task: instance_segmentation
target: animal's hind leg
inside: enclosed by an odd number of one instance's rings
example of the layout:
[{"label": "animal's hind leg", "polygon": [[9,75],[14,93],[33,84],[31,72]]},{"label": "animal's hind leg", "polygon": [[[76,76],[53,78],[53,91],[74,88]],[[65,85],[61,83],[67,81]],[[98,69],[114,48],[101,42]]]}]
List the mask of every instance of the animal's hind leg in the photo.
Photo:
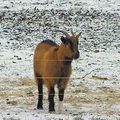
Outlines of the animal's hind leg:
[{"label": "animal's hind leg", "polygon": [[38,100],[37,109],[43,109],[43,81],[41,77],[42,76],[40,76],[36,78],[38,81]]}]

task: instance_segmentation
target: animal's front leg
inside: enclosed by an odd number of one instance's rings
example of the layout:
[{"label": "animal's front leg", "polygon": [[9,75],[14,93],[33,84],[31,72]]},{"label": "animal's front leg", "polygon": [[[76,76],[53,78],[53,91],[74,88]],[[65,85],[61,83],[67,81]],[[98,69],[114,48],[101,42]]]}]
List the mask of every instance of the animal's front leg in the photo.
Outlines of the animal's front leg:
[{"label": "animal's front leg", "polygon": [[63,107],[64,93],[69,80],[69,76],[68,78],[66,77],[68,79],[60,79],[58,85],[58,93],[59,91],[58,95],[59,99],[58,112],[61,113],[63,112]]},{"label": "animal's front leg", "polygon": [[63,105],[64,93],[64,89],[59,89],[59,99],[58,112],[61,113],[62,113],[63,109]]},{"label": "animal's front leg", "polygon": [[49,112],[55,111],[55,105],[54,100],[55,92],[54,87],[51,87],[49,91],[48,99],[49,103]]}]

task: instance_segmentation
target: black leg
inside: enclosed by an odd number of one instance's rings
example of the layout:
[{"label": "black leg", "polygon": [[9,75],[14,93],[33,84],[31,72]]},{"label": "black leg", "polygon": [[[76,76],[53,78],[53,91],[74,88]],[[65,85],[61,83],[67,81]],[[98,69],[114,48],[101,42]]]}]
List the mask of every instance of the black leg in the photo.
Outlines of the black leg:
[{"label": "black leg", "polygon": [[59,100],[59,101],[63,101],[64,97],[64,90],[63,83],[64,85],[63,80],[60,79],[58,82],[58,88],[59,94],[58,92]]},{"label": "black leg", "polygon": [[64,93],[64,89],[59,89],[59,101],[58,108],[58,112],[61,113],[63,112],[63,105]]},{"label": "black leg", "polygon": [[64,89],[59,89],[59,101],[63,101],[64,97]]},{"label": "black leg", "polygon": [[55,105],[54,100],[55,92],[54,88],[50,88],[48,97],[49,103],[49,112],[54,111],[55,111]]},{"label": "black leg", "polygon": [[38,88],[38,100],[37,109],[43,109],[43,83],[42,79],[39,79]]}]

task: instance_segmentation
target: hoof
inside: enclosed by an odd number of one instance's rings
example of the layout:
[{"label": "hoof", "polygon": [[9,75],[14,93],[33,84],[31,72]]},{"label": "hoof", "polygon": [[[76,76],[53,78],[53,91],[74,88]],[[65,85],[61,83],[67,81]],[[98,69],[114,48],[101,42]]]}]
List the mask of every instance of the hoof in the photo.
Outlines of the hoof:
[{"label": "hoof", "polygon": [[49,110],[49,113],[55,113],[55,109],[51,109],[53,110]]},{"label": "hoof", "polygon": [[41,106],[37,106],[37,109],[43,110],[43,107]]},{"label": "hoof", "polygon": [[49,111],[50,114],[54,114],[56,112],[54,111]]}]

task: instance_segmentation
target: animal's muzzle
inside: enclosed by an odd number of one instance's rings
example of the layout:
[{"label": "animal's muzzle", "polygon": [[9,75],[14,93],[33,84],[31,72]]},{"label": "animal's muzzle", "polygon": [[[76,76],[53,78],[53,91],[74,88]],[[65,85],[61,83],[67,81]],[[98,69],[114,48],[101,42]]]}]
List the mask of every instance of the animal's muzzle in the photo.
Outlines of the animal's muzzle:
[{"label": "animal's muzzle", "polygon": [[74,59],[78,59],[80,55],[79,51],[77,51],[74,56]]}]

